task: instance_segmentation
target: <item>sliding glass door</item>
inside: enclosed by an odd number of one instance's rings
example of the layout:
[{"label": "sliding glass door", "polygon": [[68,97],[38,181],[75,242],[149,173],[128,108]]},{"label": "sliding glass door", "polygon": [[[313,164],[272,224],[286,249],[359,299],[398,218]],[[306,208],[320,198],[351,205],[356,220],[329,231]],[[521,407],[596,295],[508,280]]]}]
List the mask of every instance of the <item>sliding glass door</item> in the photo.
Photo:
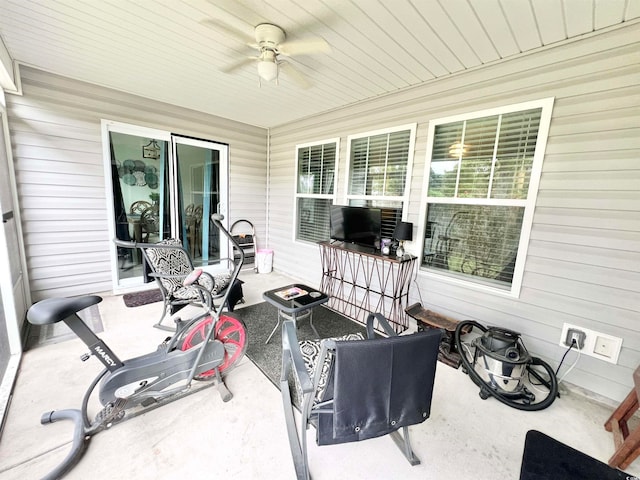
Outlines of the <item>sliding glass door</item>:
[{"label": "sliding glass door", "polygon": [[[212,271],[228,267],[220,264],[220,258],[228,258],[228,243],[220,240],[218,232],[210,220],[212,213],[227,215],[228,146],[209,141],[183,137],[163,131],[104,121],[103,134],[109,207],[111,238],[144,243],[154,243],[167,238],[178,238],[189,253],[195,266]],[[114,246],[112,253],[112,274],[115,292],[121,292],[136,289],[143,285],[144,267],[139,251]]]},{"label": "sliding glass door", "polygon": [[173,136],[177,192],[178,229],[185,248],[190,254],[194,265],[205,267],[212,263],[217,264],[221,258],[228,258],[228,242],[221,241],[219,233],[211,221],[211,214],[218,212],[226,212],[226,182],[220,180],[227,178],[227,162],[220,159],[226,159],[227,146],[195,139]]}]

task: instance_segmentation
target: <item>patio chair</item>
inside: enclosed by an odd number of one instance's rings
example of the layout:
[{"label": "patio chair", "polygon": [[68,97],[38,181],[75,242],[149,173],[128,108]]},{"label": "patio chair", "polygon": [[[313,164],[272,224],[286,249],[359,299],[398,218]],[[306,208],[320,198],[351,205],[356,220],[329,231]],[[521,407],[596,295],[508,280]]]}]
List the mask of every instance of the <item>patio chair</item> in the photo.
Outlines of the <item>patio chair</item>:
[{"label": "patio chair", "polygon": [[186,233],[190,253],[192,257],[201,256],[202,254],[202,234],[201,229],[202,225],[203,209],[202,205],[195,206],[194,204],[189,204],[185,210],[185,218],[187,234]]},{"label": "patio chair", "polygon": [[158,206],[154,205],[143,210],[140,216],[140,225],[143,237],[142,241],[146,243],[150,243],[151,239],[155,237],[156,241],[159,234],[160,221]]},{"label": "patio chair", "polygon": [[[163,325],[164,319],[170,317],[180,309],[189,304],[206,304],[205,296],[199,288],[193,285],[184,286],[183,281],[194,269],[191,258],[178,239],[166,239],[155,244],[139,245],[149,269],[148,276],[154,278],[163,296],[164,306],[160,320],[153,326],[166,330],[173,330],[173,328]],[[210,292],[214,303],[213,308],[222,308],[223,306],[215,306],[215,300],[223,297],[227,288],[233,288],[225,305],[229,311],[233,311],[233,307],[242,300],[242,281],[236,280],[234,284],[230,286],[231,271],[213,275],[203,271],[196,283]]]},{"label": "patio chair", "polygon": [[[317,342],[315,347],[306,342],[298,343],[295,324],[287,320],[283,326],[283,355],[280,385],[290,446],[297,478],[310,479],[307,451],[306,431],[312,424],[316,430],[316,442],[319,446],[364,440],[389,434],[412,466],[420,463],[411,446],[408,427],[423,422],[429,417],[441,331],[432,330],[398,337],[382,314],[370,314],[367,319],[367,340],[343,339],[327,339]],[[292,391],[301,397],[299,431],[294,417]],[[390,336],[375,338],[374,323],[377,319],[378,325]],[[290,388],[289,377],[293,371],[295,388]]]},{"label": "patio chair", "polygon": [[130,207],[130,214],[135,214],[140,215],[144,211],[149,208],[153,206],[150,202],[142,200],[140,200],[132,203]]}]

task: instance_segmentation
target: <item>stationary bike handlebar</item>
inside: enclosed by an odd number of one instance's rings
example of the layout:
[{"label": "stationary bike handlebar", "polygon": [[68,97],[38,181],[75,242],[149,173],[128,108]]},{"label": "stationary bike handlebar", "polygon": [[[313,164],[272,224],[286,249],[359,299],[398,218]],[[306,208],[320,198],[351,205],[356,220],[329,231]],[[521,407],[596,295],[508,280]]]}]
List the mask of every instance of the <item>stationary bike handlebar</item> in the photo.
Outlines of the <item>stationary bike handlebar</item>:
[{"label": "stationary bike handlebar", "polygon": [[[222,214],[215,213],[211,215],[211,219],[216,227],[218,227],[219,231],[230,241],[233,246],[232,249],[232,259],[235,258],[233,247],[237,250],[240,256],[238,263],[234,262],[235,267],[231,275],[230,286],[236,280],[245,261],[245,255],[243,250],[237,241],[233,236],[221,223],[224,218]],[[228,288],[222,304],[226,301],[227,297],[230,292],[231,288]]]}]

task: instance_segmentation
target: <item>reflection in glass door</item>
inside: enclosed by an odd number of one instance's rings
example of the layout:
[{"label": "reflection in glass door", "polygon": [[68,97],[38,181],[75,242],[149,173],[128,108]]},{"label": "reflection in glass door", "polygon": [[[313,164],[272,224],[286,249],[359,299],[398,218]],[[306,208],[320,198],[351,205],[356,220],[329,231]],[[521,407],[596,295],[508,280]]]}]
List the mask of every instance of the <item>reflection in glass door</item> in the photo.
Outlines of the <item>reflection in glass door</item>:
[{"label": "reflection in glass door", "polygon": [[[227,180],[227,146],[207,141],[174,136],[170,133],[122,124],[105,122],[105,155],[108,159],[108,167],[105,171],[110,196],[111,238],[152,244],[167,238],[178,238],[192,258],[194,265],[209,270],[228,267],[220,264],[220,259],[227,257],[228,243],[220,241],[219,235],[209,219],[212,213],[219,212],[226,216]],[[114,247],[112,255],[114,289],[119,292],[143,285],[144,267],[139,250]]]},{"label": "reflection in glass door", "polygon": [[[169,160],[168,141],[156,138],[152,138],[111,131],[109,137],[115,237],[121,240],[142,243],[154,243],[171,236],[169,173],[170,164]],[[139,250],[113,247],[117,250],[117,273],[118,283],[122,285],[138,284],[143,275],[142,259]]]}]

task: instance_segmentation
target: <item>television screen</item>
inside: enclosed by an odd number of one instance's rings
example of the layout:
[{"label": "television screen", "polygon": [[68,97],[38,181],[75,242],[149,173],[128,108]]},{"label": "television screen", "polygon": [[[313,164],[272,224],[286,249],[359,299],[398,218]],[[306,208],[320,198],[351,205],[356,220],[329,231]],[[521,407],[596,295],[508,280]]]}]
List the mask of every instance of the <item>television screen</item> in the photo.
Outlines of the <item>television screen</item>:
[{"label": "television screen", "polygon": [[378,248],[380,239],[381,225],[381,210],[377,208],[356,207],[348,206],[337,206],[333,205],[331,209],[330,218],[330,235],[331,239],[374,248]]}]

